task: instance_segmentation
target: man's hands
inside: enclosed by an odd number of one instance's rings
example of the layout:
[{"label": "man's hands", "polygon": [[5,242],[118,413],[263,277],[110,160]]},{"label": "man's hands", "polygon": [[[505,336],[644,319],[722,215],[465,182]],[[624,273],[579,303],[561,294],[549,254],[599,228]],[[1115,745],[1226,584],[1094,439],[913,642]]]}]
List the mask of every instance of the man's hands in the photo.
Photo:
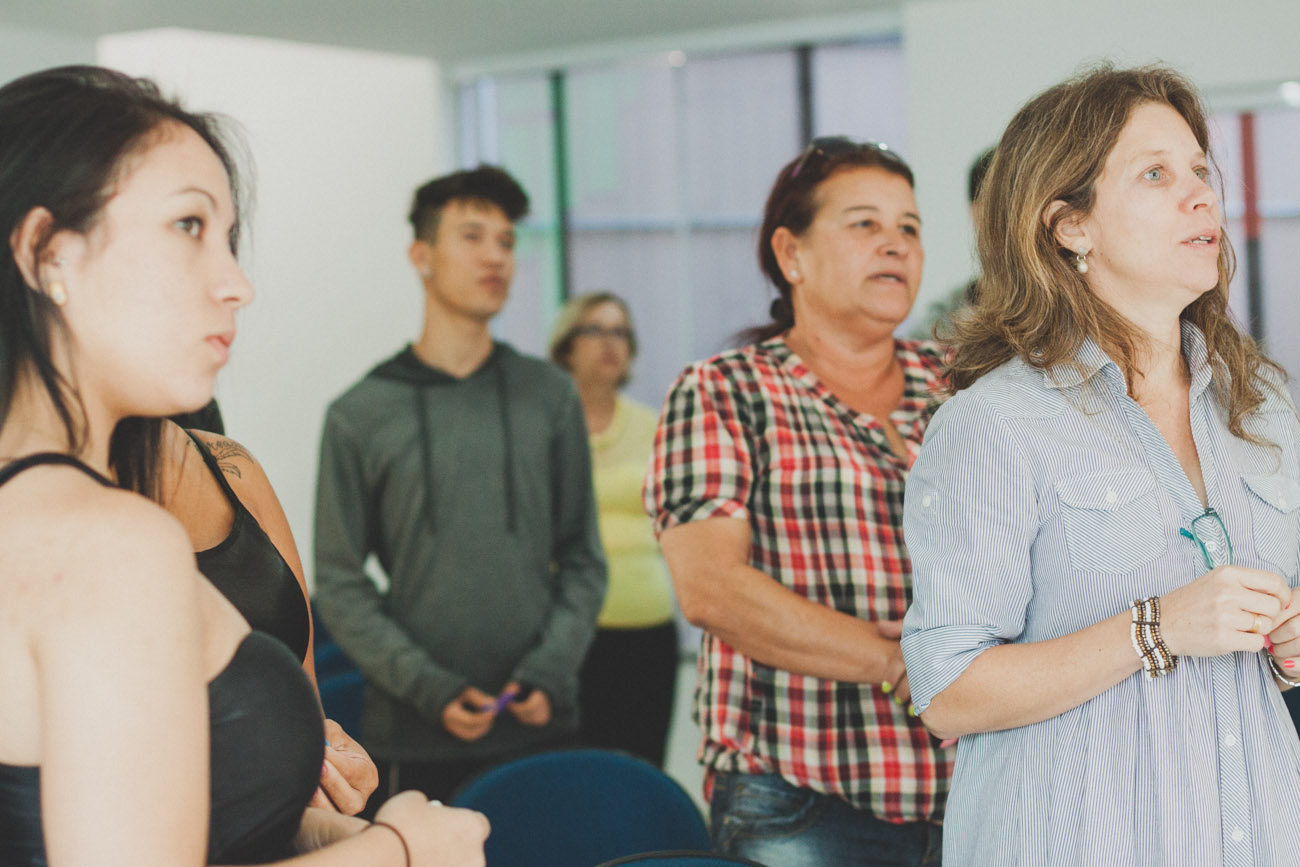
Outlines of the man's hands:
[{"label": "man's hands", "polygon": [[472,742],[482,738],[490,731],[498,714],[507,708],[523,725],[544,726],[550,722],[552,713],[549,699],[542,690],[534,688],[524,690],[516,681],[506,684],[500,696],[492,696],[472,686],[466,688],[444,708],[441,716],[443,725],[452,735],[463,741]]},{"label": "man's hands", "polygon": [[481,738],[490,731],[496,715],[495,698],[474,687],[468,686],[443,709],[442,716],[443,726],[454,736],[463,741],[472,742]]},{"label": "man's hands", "polygon": [[516,696],[507,707],[523,725],[538,727],[546,725],[551,719],[551,706],[548,698],[542,690],[535,688],[526,691],[517,683],[512,681],[504,688],[503,695],[513,694]]}]

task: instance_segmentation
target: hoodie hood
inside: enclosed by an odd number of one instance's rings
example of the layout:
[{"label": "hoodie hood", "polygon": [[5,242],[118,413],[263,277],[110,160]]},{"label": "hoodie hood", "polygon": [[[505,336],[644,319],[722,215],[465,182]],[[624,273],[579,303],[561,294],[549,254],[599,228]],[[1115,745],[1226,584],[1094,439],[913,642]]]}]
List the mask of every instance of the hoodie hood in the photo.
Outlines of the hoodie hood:
[{"label": "hoodie hood", "polygon": [[369,372],[368,376],[417,385],[452,385],[481,375],[499,362],[501,356],[508,350],[503,343],[494,342],[492,351],[482,364],[467,376],[463,378],[458,378],[424,362],[414,353],[413,346],[409,344],[397,354],[378,365]]}]

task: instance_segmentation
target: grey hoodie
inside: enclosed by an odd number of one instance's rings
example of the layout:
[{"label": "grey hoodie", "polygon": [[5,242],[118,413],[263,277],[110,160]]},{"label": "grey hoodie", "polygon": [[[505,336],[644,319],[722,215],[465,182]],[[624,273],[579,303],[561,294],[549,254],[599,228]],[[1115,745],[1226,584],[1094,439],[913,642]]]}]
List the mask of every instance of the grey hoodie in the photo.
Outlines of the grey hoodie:
[{"label": "grey hoodie", "polygon": [[[322,435],[315,529],[317,601],[322,618],[340,645],[367,677],[362,733],[368,750],[382,760],[433,761],[513,752],[577,727],[577,673],[594,630],[606,583],[584,417],[574,384],[562,370],[497,343],[484,365],[462,380],[422,363],[409,348],[374,369],[329,406]],[[552,703],[553,721],[540,729],[521,725],[509,712],[501,712],[488,735],[472,744],[456,739],[442,727],[441,712],[467,684],[494,695],[511,679],[544,690]],[[382,593],[362,567],[373,553],[390,583]]]}]

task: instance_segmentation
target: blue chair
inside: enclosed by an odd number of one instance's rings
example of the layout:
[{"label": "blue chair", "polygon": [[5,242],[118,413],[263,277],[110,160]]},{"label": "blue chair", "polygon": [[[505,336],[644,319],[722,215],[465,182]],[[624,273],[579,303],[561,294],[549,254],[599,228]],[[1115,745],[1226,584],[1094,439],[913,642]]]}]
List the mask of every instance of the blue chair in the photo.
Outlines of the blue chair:
[{"label": "blue chair", "polygon": [[325,716],[337,722],[346,733],[358,741],[362,740],[361,719],[365,680],[362,674],[334,641],[318,615],[313,604],[314,648],[313,657],[317,678],[318,687]]},{"label": "blue chair", "polygon": [[764,865],[748,859],[713,852],[693,850],[650,852],[621,858],[606,862],[598,867],[671,867],[764,867]]},{"label": "blue chair", "polygon": [[453,799],[454,805],[484,812],[493,825],[486,846],[486,860],[491,867],[589,867],[627,855],[652,851],[708,848],[712,844],[702,815],[688,794],[669,776],[641,759],[617,751],[580,749],[555,751],[522,758],[491,769],[467,783]]}]

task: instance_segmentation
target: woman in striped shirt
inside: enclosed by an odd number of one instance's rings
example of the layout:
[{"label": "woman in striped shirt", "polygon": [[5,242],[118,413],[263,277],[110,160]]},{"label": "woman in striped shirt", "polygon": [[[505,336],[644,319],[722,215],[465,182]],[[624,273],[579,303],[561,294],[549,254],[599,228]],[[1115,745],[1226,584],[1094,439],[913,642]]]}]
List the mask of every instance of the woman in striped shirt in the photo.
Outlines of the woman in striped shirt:
[{"label": "woman in striped shirt", "polygon": [[961,865],[1285,865],[1300,859],[1300,746],[1279,692],[1300,681],[1300,593],[1291,601],[1300,562],[1300,491],[1296,416],[1281,373],[1230,320],[1226,298],[1232,260],[1212,179],[1205,114],[1191,85],[1167,68],[1101,68],[1045,91],[1020,110],[1002,138],[985,184],[978,233],[983,282],[975,308],[957,322],[950,383],[957,392],[935,416],[907,488],[905,530],[914,565],[915,600],[906,617],[903,644],[915,705],[932,731],[960,739],[944,838],[947,857]]}]

